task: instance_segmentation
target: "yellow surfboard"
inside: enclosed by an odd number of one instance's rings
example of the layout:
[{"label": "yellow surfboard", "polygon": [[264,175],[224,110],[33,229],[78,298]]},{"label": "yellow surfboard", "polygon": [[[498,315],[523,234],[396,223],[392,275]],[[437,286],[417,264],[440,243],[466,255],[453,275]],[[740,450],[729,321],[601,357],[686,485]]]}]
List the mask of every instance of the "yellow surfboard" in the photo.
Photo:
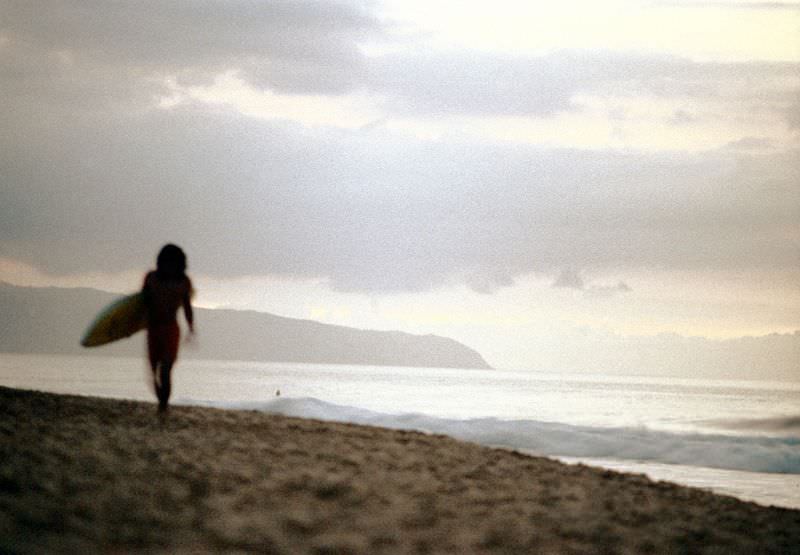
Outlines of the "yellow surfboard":
[{"label": "yellow surfboard", "polygon": [[84,334],[81,340],[81,345],[85,347],[95,347],[116,341],[130,336],[146,327],[147,323],[144,299],[141,292],[116,300],[101,311]]}]

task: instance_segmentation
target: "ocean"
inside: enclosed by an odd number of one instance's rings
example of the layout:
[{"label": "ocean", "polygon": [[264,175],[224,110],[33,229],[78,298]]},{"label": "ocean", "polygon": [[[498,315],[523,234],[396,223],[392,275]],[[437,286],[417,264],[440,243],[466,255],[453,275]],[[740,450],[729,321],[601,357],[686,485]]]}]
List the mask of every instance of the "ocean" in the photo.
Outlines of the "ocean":
[{"label": "ocean", "polygon": [[[682,379],[582,374],[566,375],[546,372],[384,367],[192,360],[180,360],[173,374],[173,403],[259,411],[445,434],[464,440],[628,472],[644,473],[652,478],[703,488],[766,505],[800,508],[800,383]],[[51,392],[153,401],[145,359],[0,354],[0,385]]]}]

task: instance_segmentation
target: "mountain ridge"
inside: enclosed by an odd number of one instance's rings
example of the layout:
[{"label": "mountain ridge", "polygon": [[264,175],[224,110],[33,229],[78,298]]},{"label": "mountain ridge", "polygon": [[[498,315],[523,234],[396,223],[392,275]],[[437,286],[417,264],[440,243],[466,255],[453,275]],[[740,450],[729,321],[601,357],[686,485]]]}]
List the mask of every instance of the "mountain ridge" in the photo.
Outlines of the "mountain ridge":
[{"label": "mountain ridge", "polygon": [[[418,335],[400,331],[380,331],[327,324],[313,320],[292,318],[253,310],[195,308],[195,315],[199,333],[195,348],[182,349],[181,356],[186,358],[309,363],[352,364],[387,366],[471,368],[488,369],[492,368],[477,351],[450,338],[434,335]],[[85,349],[79,346],[80,335],[100,310],[120,295],[87,288],[27,287],[0,282],[0,312],[4,315],[0,323],[0,352],[55,354],[99,354],[109,356],[143,356],[144,350],[143,334],[99,348]]]}]

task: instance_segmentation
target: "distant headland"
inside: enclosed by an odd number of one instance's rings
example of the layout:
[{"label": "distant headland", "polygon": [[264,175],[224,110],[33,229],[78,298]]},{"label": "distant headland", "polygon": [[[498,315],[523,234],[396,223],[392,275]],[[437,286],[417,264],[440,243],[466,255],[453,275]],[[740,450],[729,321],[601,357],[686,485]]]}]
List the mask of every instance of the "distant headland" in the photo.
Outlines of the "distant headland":
[{"label": "distant headland", "polygon": [[[189,358],[283,362],[489,369],[489,365],[478,352],[452,339],[433,335],[415,335],[398,331],[374,331],[332,325],[252,311],[198,309],[196,317],[200,339],[196,349],[185,349],[181,355]],[[85,349],[79,346],[80,335],[99,311],[117,295],[91,289],[39,288],[15,286],[0,282],[0,352],[55,354],[97,354],[109,356],[143,356],[142,335],[95,349]]]}]

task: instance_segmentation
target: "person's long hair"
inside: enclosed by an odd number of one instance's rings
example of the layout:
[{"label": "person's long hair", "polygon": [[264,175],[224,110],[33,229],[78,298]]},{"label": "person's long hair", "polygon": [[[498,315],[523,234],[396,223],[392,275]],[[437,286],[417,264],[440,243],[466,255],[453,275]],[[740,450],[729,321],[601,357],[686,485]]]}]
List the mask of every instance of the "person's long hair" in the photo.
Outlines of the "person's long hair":
[{"label": "person's long hair", "polygon": [[167,244],[160,251],[157,258],[156,274],[160,279],[177,280],[186,277],[185,273],[187,265],[185,252],[175,244]]}]

